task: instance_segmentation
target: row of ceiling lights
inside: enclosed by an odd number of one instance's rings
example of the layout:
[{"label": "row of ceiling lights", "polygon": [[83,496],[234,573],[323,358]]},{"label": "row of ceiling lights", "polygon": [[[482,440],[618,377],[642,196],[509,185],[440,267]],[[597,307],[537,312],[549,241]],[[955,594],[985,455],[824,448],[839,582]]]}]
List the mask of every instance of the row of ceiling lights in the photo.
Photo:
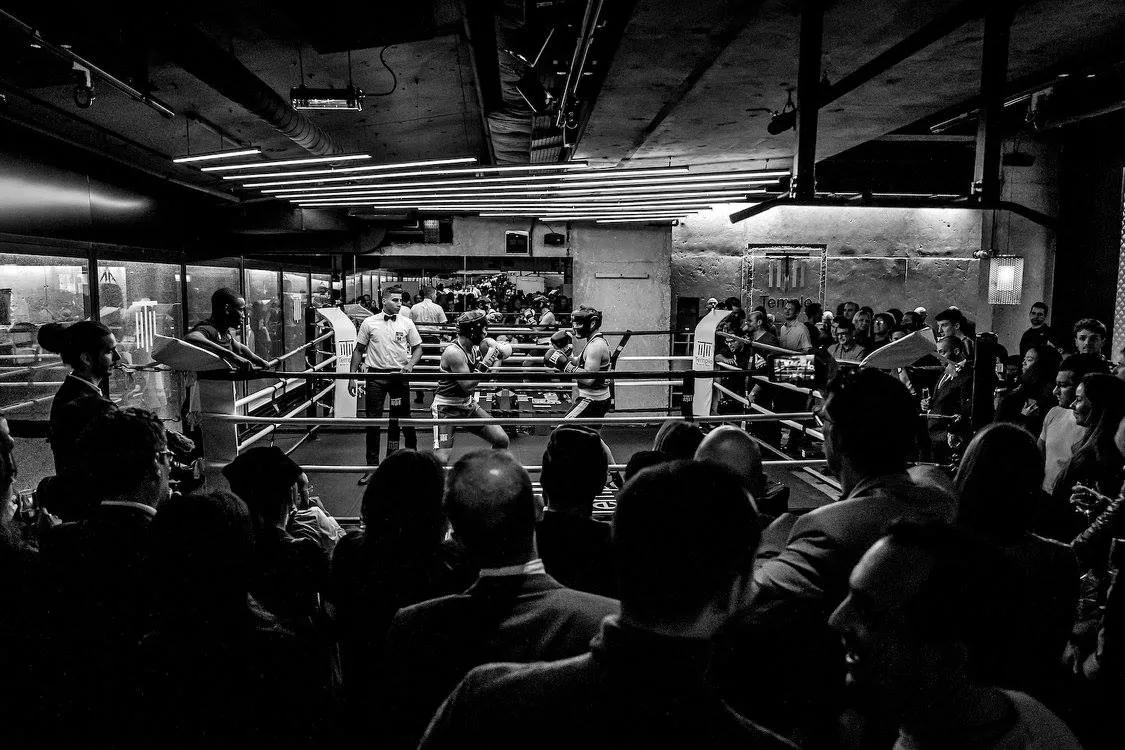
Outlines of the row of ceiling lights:
[{"label": "row of ceiling lights", "polygon": [[[577,219],[613,222],[667,221],[722,203],[746,203],[749,195],[765,195],[767,186],[778,185],[789,170],[748,170],[690,173],[687,167],[593,169],[584,161],[550,164],[493,167],[461,166],[477,162],[473,157],[295,170],[290,168],[368,160],[368,153],[336,156],[202,166],[200,171],[236,173],[219,175],[226,181],[240,181],[243,188],[259,190],[267,196],[288,200],[302,207],[368,207],[378,209],[443,213],[476,213],[482,216],[540,217],[556,220]],[[247,155],[257,150],[241,150],[178,158],[177,163],[195,163]],[[402,181],[414,177],[434,177],[428,180]]]}]

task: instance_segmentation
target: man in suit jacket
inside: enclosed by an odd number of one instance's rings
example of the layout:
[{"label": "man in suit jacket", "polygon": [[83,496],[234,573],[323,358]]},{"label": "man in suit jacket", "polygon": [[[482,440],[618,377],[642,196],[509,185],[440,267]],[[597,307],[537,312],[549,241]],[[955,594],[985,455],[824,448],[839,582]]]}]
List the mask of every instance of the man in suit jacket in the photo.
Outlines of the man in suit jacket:
[{"label": "man in suit jacket", "polygon": [[382,715],[379,728],[387,748],[414,748],[433,714],[449,692],[474,666],[493,661],[539,661],[565,658],[585,652],[604,618],[619,611],[618,601],[565,588],[546,573],[536,551],[534,528],[540,510],[527,473],[508,452],[487,450],[470,453],[458,461],[450,471],[444,503],[454,531],[481,570],[477,582],[464,593],[423,602],[400,610],[390,626],[382,665],[375,671],[375,702]]},{"label": "man in suit jacket", "polygon": [[111,746],[120,729],[130,723],[137,684],[137,647],[147,628],[152,583],[147,570],[149,528],[157,507],[167,496],[170,458],[163,425],[155,415],[140,409],[130,408],[112,411],[94,420],[77,444],[87,482],[84,490],[98,501],[90,518],[53,527],[42,538],[44,621],[40,670],[44,691],[44,746]]},{"label": "man in suit jacket", "polygon": [[971,431],[972,392],[972,365],[967,360],[963,341],[955,336],[947,336],[938,341],[938,351],[947,360],[947,367],[938,380],[933,394],[928,403],[923,403],[922,408],[927,414],[927,428],[932,459],[940,463],[951,461],[952,451],[949,442],[950,435],[966,439]]},{"label": "man in suit jacket", "polygon": [[824,450],[829,465],[844,489],[841,499],[799,516],[783,514],[765,530],[758,552],[754,577],[756,587],[751,601],[730,619],[719,639],[721,653],[716,678],[729,701],[744,715],[808,745],[830,740],[835,732],[843,684],[838,637],[827,628],[827,617],[847,594],[849,573],[868,548],[880,537],[886,525],[896,518],[953,518],[955,498],[932,485],[914,484],[905,467],[912,452],[918,416],[914,401],[904,385],[887,373],[872,369],[843,371],[830,382],[817,416],[824,434]]},{"label": "man in suit jacket", "polygon": [[648,468],[630,481],[620,495],[613,525],[613,545],[622,600],[620,617],[607,618],[589,653],[565,660],[535,664],[490,664],[473,669],[446,701],[433,720],[420,746],[428,750],[471,747],[522,748],[531,745],[541,748],[791,748],[791,743],[734,713],[707,683],[712,636],[735,606],[749,575],[752,552],[759,533],[754,511],[738,478],[721,466],[681,461]]}]

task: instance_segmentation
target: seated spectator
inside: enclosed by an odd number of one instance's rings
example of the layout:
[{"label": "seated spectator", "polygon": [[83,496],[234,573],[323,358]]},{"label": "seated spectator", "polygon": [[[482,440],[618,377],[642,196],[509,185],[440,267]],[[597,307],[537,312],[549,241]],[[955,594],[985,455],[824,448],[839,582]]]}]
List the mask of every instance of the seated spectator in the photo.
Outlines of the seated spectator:
[{"label": "seated spectator", "polygon": [[1122,468],[1122,457],[1115,444],[1117,428],[1125,414],[1125,382],[1107,374],[1089,374],[1084,377],[1078,386],[1073,406],[1076,424],[1087,429],[1085,436],[1073,449],[1073,453],[1063,469],[1041,519],[1039,528],[1044,535],[1068,542],[1088,525],[1088,521],[1072,502],[1072,495],[1078,486],[1092,489],[1103,495],[1114,496],[1125,478]]},{"label": "seated spectator", "polygon": [[1035,435],[1040,434],[1046,413],[1058,402],[1053,393],[1060,362],[1058,350],[1048,346],[1033,346],[1028,348],[1023,358],[1021,372],[1018,383],[1001,401],[996,417],[997,421],[1011,422],[1020,425]]},{"label": "seated spectator", "polygon": [[[1091,519],[1089,525],[1071,541],[1071,546],[1082,567],[1102,572],[1108,569],[1110,553],[1114,538],[1125,538],[1125,484],[1115,496],[1101,493],[1089,487],[1079,485],[1072,490],[1071,500]],[[1114,435],[1114,444],[1120,454],[1125,458],[1125,420],[1121,421]]]},{"label": "seated spectator", "polygon": [[938,351],[947,363],[944,371],[937,381],[932,397],[928,400],[923,398],[921,407],[927,416],[927,429],[929,440],[929,458],[939,463],[949,463],[962,443],[971,432],[972,392],[972,367],[966,356],[963,341],[953,334],[938,340]]},{"label": "seated spectator", "polygon": [[872,325],[872,350],[882,347],[891,342],[891,333],[896,327],[895,319],[889,312],[882,312],[874,315]]},{"label": "seated spectator", "polygon": [[295,637],[248,595],[253,572],[253,534],[251,517],[244,503],[232,494],[219,493],[178,497],[163,506],[151,527],[152,541],[151,572],[154,585],[153,627],[141,645],[143,668],[141,701],[129,707],[131,718],[120,730],[140,726],[137,747],[315,747],[323,738],[316,729],[327,722],[328,697],[318,689],[313,665]]},{"label": "seated spectator", "polygon": [[568,658],[584,652],[604,617],[618,612],[618,601],[568,589],[546,574],[542,561],[537,557],[534,534],[539,507],[527,473],[508,452],[478,450],[461,458],[450,471],[444,503],[447,517],[470,555],[482,564],[478,581],[465,592],[405,607],[395,615],[388,634],[383,661],[375,673],[378,685],[374,701],[381,714],[379,721],[384,748],[415,747],[434,711],[453,687],[474,667],[493,660],[530,661]]},{"label": "seated spectator", "polygon": [[[769,486],[769,481],[763,469],[761,454],[758,446],[744,430],[730,425],[716,427],[707,435],[696,451],[695,460],[724,466],[740,479],[744,488],[750,495],[756,510],[760,516],[767,515],[772,519],[787,511],[788,493],[779,493]],[[778,494],[784,494],[786,503],[784,507],[776,507]]]},{"label": "seated spectator", "polygon": [[829,467],[842,482],[842,498],[799,517],[787,534],[778,534],[774,524],[764,533],[755,580],[759,587],[758,597],[803,597],[821,600],[827,608],[835,605],[845,596],[847,575],[865,549],[876,539],[888,519],[899,517],[951,519],[954,509],[953,498],[929,488],[915,485],[905,472],[913,441],[916,416],[911,396],[899,382],[882,371],[865,369],[843,373],[830,382],[817,417],[824,433],[824,450]]},{"label": "seated spectator", "polygon": [[1066,356],[1057,373],[1053,392],[1058,404],[1048,411],[1039,437],[1039,447],[1045,458],[1045,466],[1043,490],[1049,494],[1053,492],[1055,486],[1073,452],[1073,448],[1086,435],[1086,428],[1078,425],[1072,408],[1078,385],[1087,374],[1106,371],[1105,361],[1094,355],[1085,354]]},{"label": "seated spectator", "polygon": [[41,539],[45,605],[42,672],[46,678],[43,728],[49,739],[46,746],[101,746],[112,743],[133,718],[132,704],[137,698],[137,645],[147,629],[151,587],[146,565],[150,525],[158,507],[168,496],[169,455],[163,425],[156,416],[144,410],[130,408],[108,412],[94,421],[77,441],[86,490],[96,503],[91,518],[51,528]]},{"label": "seated spectator", "polygon": [[1104,351],[1107,340],[1107,331],[1105,325],[1099,320],[1092,318],[1078,320],[1073,329],[1075,352],[1081,354],[1090,354],[1105,359]]},{"label": "seated spectator", "polygon": [[660,451],[652,450],[642,450],[633,454],[627,463],[624,473],[623,478],[627,482],[634,477],[641,471],[652,466],[658,465],[669,460],[666,454]]},{"label": "seated spectator", "polygon": [[553,431],[543,456],[540,482],[546,509],[536,527],[537,548],[547,573],[568,588],[614,597],[616,593],[610,546],[610,525],[593,519],[593,502],[604,487],[609,462],[598,433],[586,427],[564,424]]},{"label": "seated spectator", "polygon": [[704,437],[701,427],[693,423],[681,420],[668,420],[661,424],[654,439],[653,450],[663,453],[667,460],[691,460]]},{"label": "seated spectator", "polygon": [[866,349],[869,351],[873,348],[873,329],[874,315],[873,311],[870,307],[864,306],[853,316],[852,321],[855,327],[855,340]]},{"label": "seated spectator", "polygon": [[868,349],[858,343],[855,337],[855,325],[846,318],[840,318],[835,323],[835,333],[836,343],[827,349],[834,359],[839,360],[860,361],[868,355]]},{"label": "seated spectator", "polygon": [[923,327],[923,323],[920,322],[917,313],[908,309],[907,311],[903,312],[900,326],[909,333],[919,330]]},{"label": "seated spectator", "polygon": [[364,492],[361,509],[364,530],[351,533],[337,544],[332,561],[331,592],[340,638],[344,682],[353,701],[358,699],[355,688],[379,655],[391,621],[400,608],[459,590],[450,559],[442,546],[449,526],[441,507],[446,473],[433,454],[399,449],[382,461]]},{"label": "seated spectator", "polygon": [[1043,460],[1032,434],[1014,425],[1000,423],[987,426],[977,434],[966,449],[955,478],[959,502],[956,521],[985,538],[1002,552],[1018,575],[1016,593],[1009,615],[1009,638],[993,679],[999,685],[1020,689],[1052,704],[1059,700],[1058,690],[1065,682],[1059,672],[1059,657],[1066,645],[1077,600],[1079,571],[1073,550],[1030,533],[1040,492]]},{"label": "seated spectator", "polygon": [[1065,724],[1034,698],[1024,693],[996,688],[990,678],[990,663],[1011,634],[1005,614],[1013,578],[1006,561],[963,531],[937,524],[923,525],[898,522],[866,552],[851,574],[849,595],[833,614],[829,622],[842,636],[846,650],[847,685],[855,700],[870,714],[884,718],[898,727],[897,748],[1047,748],[1077,750],[1081,746]]},{"label": "seated spectator", "polygon": [[738,594],[748,581],[750,556],[757,534],[756,518],[736,478],[722,470],[692,462],[678,462],[645,470],[622,491],[613,525],[613,543],[622,600],[620,617],[608,617],[587,654],[546,664],[490,664],[473,669],[450,695],[433,720],[420,746],[427,749],[472,747],[513,748],[534,744],[552,748],[660,748],[781,748],[793,745],[734,713],[710,688],[706,679],[712,637],[738,601]]},{"label": "seated spectator", "polygon": [[251,590],[264,607],[279,618],[286,627],[300,631],[309,630],[320,612],[320,597],[328,583],[328,556],[318,544],[308,539],[298,539],[286,531],[287,518],[297,493],[297,484],[302,472],[299,466],[275,446],[252,448],[240,454],[222,470],[233,492],[247,504],[254,522],[254,554]]}]

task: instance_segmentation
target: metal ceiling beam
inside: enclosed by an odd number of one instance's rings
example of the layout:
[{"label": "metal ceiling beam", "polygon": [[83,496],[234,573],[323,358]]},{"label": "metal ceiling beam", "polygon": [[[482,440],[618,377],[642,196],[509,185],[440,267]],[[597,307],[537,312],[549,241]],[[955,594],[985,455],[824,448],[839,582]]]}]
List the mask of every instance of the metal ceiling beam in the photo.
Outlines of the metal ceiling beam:
[{"label": "metal ceiling beam", "polygon": [[797,89],[796,147],[794,156],[791,194],[797,199],[812,199],[815,194],[815,168],[818,119],[818,92],[820,85],[820,66],[823,48],[823,28],[825,5],[823,0],[805,0],[801,12]]},{"label": "metal ceiling beam", "polygon": [[950,199],[946,198],[910,197],[865,198],[861,195],[850,196],[818,196],[806,199],[782,196],[767,200],[730,214],[729,219],[731,223],[736,223],[771,210],[780,206],[801,206],[831,208],[946,208],[993,211],[1009,211],[1050,229],[1057,230],[1058,218],[1014,202],[1001,200],[991,201],[977,201],[974,197],[966,196]]},{"label": "metal ceiling beam", "polygon": [[1008,62],[1011,24],[1014,16],[1014,4],[1005,0],[995,0],[989,4],[985,17],[980,79],[980,92],[981,106],[978,124],[973,180],[971,192],[983,203],[995,203],[1000,200],[1001,188],[1002,125]]}]

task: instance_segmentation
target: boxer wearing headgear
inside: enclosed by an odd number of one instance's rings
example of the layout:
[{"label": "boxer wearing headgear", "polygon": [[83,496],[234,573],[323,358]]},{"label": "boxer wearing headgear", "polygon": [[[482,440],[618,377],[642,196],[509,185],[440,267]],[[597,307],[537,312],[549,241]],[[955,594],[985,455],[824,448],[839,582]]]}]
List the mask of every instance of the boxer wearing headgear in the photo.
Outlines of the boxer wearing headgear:
[{"label": "boxer wearing headgear", "polygon": [[[439,368],[443,373],[481,373],[483,377],[512,353],[511,345],[485,336],[487,329],[486,314],[480,310],[470,310],[459,316],[456,321],[458,332],[457,338],[443,350]],[[431,409],[435,420],[446,420],[491,417],[477,404],[475,390],[481,380],[461,380],[443,379],[438,381],[435,396]],[[450,424],[437,424],[433,428],[435,454],[444,464],[448,462],[454,443],[454,426]],[[508,449],[509,440],[502,428],[496,425],[462,427],[489,441],[494,449]]]},{"label": "boxer wearing headgear", "polygon": [[[602,312],[589,306],[582,306],[571,315],[576,337],[588,341],[580,353],[572,357],[567,350],[568,341],[556,334],[551,340],[551,347],[544,356],[543,363],[561,372],[585,372],[594,373],[609,372],[610,366],[611,350],[605,338],[600,332],[602,321]],[[606,377],[578,378],[578,397],[573,408],[564,419],[583,417],[602,417],[609,411],[610,393]]]}]

